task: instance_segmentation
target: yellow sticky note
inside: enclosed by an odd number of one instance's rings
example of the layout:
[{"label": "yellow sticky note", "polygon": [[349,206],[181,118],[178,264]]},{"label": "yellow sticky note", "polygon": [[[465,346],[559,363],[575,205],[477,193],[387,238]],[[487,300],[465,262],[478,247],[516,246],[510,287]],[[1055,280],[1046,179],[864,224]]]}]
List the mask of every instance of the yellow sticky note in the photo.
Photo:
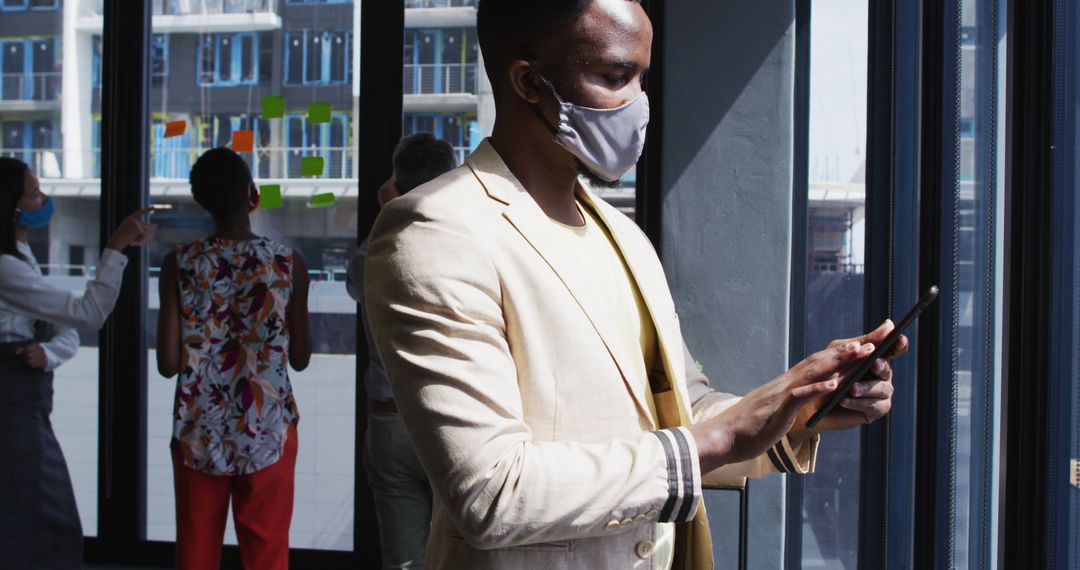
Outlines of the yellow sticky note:
[{"label": "yellow sticky note", "polygon": [[259,207],[263,209],[274,209],[283,207],[283,201],[281,187],[280,185],[264,185],[259,187],[260,202]]},{"label": "yellow sticky note", "polygon": [[186,130],[186,121],[173,121],[171,122],[166,122],[165,125],[164,138],[168,138],[180,136],[184,134]]},{"label": "yellow sticky note", "polygon": [[320,156],[315,156],[313,157],[303,157],[301,164],[301,176],[321,176],[324,174],[325,166],[324,158]]},{"label": "yellow sticky note", "polygon": [[336,201],[335,195],[331,193],[317,194],[311,198],[310,207],[313,208],[324,208],[333,206]]},{"label": "yellow sticky note", "polygon": [[254,139],[254,133],[250,130],[238,130],[233,132],[232,151],[239,153],[248,153],[253,151]]}]

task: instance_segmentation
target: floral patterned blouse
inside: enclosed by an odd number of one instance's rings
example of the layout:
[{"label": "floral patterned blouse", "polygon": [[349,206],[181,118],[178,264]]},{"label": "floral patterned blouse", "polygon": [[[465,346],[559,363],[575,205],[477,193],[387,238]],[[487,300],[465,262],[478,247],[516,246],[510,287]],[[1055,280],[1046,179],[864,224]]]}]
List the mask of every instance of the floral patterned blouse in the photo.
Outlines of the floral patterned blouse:
[{"label": "floral patterned blouse", "polygon": [[292,293],[292,250],[265,238],[246,241],[229,241],[212,237],[180,247],[177,257],[181,319],[182,362],[174,401],[174,428],[171,446],[175,458],[186,466],[213,475],[247,475],[273,465],[282,454],[289,427],[298,421],[297,407],[288,375],[288,346],[287,307]]}]

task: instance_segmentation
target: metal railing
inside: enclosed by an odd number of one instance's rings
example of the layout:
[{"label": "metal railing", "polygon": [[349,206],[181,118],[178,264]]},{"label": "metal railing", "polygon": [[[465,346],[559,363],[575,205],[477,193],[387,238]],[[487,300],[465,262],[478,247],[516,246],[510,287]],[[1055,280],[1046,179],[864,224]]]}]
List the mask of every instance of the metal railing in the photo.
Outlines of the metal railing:
[{"label": "metal railing", "polygon": [[153,15],[177,16],[211,14],[240,14],[275,13],[275,3],[270,0],[153,0]]},{"label": "metal railing", "polygon": [[416,94],[478,94],[478,85],[477,64],[408,64],[403,67],[403,93],[407,95]]},{"label": "metal railing", "polygon": [[811,271],[817,273],[827,273],[851,275],[863,274],[865,268],[864,264],[860,264],[840,262],[829,262],[817,261],[812,263]]},{"label": "metal railing", "polygon": [[[58,148],[43,149],[39,148],[0,148],[0,156],[8,158],[14,158],[22,161],[29,165],[39,178],[48,179],[60,178],[65,176],[63,159],[64,151]],[[98,169],[97,167],[100,151],[95,150],[91,151],[84,151],[84,164],[85,174],[96,176]]]},{"label": "metal railing", "polygon": [[454,147],[456,158],[456,164],[459,166],[463,165],[468,157],[471,153],[471,149],[468,147]]},{"label": "metal railing", "polygon": [[416,8],[434,8],[457,7],[475,7],[477,4],[477,0],[405,0],[405,9]]},{"label": "metal railing", "polygon": [[66,276],[92,278],[96,276],[96,266],[80,264],[66,264],[46,263],[40,265],[43,275],[64,277]]},{"label": "metal railing", "polygon": [[57,101],[60,97],[62,78],[61,72],[24,72],[20,73],[0,73],[0,101]]},{"label": "metal railing", "polygon": [[[303,158],[319,156],[324,159],[324,171],[321,178],[339,179],[354,178],[353,167],[354,149],[350,147],[268,147],[256,149],[254,153],[243,155],[251,157],[250,166],[254,175],[258,178],[303,178],[302,173]],[[156,178],[187,179],[192,165],[207,148],[164,148],[156,147],[151,150],[151,177]]]}]

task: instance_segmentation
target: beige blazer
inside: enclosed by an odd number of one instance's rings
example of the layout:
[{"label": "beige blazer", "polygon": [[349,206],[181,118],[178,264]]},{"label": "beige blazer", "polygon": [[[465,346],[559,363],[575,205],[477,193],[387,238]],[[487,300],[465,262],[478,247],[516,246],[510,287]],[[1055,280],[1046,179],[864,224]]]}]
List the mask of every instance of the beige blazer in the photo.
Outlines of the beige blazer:
[{"label": "beige blazer", "polygon": [[[433,488],[435,505],[425,567],[439,569],[652,568],[657,521],[677,522],[676,567],[712,568],[710,537],[701,496],[702,481],[694,440],[683,426],[720,413],[738,399],[712,390],[687,351],[661,264],[649,241],[631,220],[579,186],[578,198],[606,224],[631,270],[656,327],[661,365],[648,379],[631,373],[630,355],[622,352],[595,292],[574,261],[575,252],[562,249],[550,221],[486,140],[463,166],[389,204],[379,216],[372,235],[366,273],[366,298],[371,326],[399,408]],[[778,471],[812,470],[817,440],[794,452],[784,440],[759,459],[726,467],[704,477],[705,483],[742,484],[745,478]],[[646,390],[654,391],[660,422],[655,424],[646,404]]]}]

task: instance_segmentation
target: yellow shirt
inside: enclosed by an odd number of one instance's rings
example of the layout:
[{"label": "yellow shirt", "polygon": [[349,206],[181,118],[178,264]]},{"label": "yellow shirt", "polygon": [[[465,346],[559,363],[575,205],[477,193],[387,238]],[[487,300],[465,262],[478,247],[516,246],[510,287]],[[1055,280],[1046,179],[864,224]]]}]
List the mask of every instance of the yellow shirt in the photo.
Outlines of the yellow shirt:
[{"label": "yellow shirt", "polygon": [[[569,249],[575,251],[581,273],[589,276],[592,286],[601,294],[596,297],[606,301],[607,320],[615,325],[614,329],[621,333],[617,341],[623,344],[623,354],[637,355],[630,364],[635,369],[626,372],[640,378],[647,378],[655,363],[657,355],[657,341],[655,328],[643,299],[625,262],[608,231],[592,212],[578,204],[578,208],[585,220],[585,226],[573,227],[552,220],[552,224],[559,229]],[[654,555],[657,569],[670,569],[673,561],[675,533],[674,523],[661,523],[657,525]],[[646,389],[646,401],[655,422],[657,416],[651,389]]]}]

